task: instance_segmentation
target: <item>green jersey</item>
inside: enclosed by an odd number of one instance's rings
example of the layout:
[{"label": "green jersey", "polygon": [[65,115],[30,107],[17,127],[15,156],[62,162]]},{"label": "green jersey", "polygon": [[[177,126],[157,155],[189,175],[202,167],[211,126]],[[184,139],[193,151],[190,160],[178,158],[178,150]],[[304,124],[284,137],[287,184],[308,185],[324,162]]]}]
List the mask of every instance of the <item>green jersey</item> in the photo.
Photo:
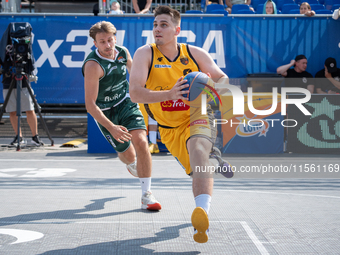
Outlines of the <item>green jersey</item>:
[{"label": "green jersey", "polygon": [[126,68],[127,60],[127,53],[125,48],[116,45],[115,48],[117,54],[114,60],[106,58],[100,55],[97,49],[91,52],[87,57],[84,62],[82,68],[82,72],[84,76],[84,66],[87,61],[94,61],[98,63],[104,71],[104,75],[99,79],[99,89],[96,104],[101,110],[109,109],[116,106],[122,102],[126,97],[130,97],[128,93],[129,85],[127,78],[127,72]]}]

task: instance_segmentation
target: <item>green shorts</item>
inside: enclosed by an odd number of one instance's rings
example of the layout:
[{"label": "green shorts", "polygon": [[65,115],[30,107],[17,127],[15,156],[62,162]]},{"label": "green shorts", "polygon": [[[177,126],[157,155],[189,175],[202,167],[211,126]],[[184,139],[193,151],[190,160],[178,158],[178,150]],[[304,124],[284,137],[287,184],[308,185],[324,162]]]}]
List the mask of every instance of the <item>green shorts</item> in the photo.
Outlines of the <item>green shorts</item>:
[{"label": "green shorts", "polygon": [[[131,98],[127,98],[117,106],[113,108],[103,111],[103,113],[110,121],[116,125],[120,125],[126,127],[129,131],[133,130],[142,129],[146,130],[146,127],[142,113],[139,109],[138,104],[131,102]],[[131,141],[127,142],[121,143],[114,139],[110,132],[104,127],[98,123],[98,125],[103,135],[117,152],[124,152],[129,148]]]}]

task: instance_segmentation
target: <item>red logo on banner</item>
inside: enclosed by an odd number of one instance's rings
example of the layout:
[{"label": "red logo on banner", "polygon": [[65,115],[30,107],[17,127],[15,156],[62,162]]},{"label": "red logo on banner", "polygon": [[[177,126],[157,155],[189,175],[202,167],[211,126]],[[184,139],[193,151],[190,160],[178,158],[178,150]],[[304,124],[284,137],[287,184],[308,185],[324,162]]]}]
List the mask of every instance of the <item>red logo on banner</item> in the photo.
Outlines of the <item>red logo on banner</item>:
[{"label": "red logo on banner", "polygon": [[199,124],[207,125],[207,123],[208,125],[207,120],[203,119],[200,119],[196,120],[190,123],[188,126],[189,127],[194,125]]},{"label": "red logo on banner", "polygon": [[185,111],[189,109],[191,107],[187,105],[180,99],[178,100],[173,100],[165,101],[160,103],[163,111]]}]

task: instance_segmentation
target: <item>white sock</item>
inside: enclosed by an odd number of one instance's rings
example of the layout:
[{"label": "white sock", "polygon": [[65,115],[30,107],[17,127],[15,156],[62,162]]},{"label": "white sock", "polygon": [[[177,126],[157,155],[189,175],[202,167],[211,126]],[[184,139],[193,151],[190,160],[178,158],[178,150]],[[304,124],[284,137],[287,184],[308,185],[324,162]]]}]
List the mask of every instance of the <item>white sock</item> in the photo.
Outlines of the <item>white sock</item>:
[{"label": "white sock", "polygon": [[143,196],[146,191],[150,191],[151,189],[151,177],[147,177],[149,178],[139,178],[141,185],[142,190],[142,194]]},{"label": "white sock", "polygon": [[195,197],[195,199],[196,207],[200,207],[202,208],[206,211],[207,215],[209,212],[211,200],[211,196],[207,194],[201,194]]},{"label": "white sock", "polygon": [[151,143],[156,144],[157,141],[156,140],[157,132],[155,131],[149,131],[149,138]]}]

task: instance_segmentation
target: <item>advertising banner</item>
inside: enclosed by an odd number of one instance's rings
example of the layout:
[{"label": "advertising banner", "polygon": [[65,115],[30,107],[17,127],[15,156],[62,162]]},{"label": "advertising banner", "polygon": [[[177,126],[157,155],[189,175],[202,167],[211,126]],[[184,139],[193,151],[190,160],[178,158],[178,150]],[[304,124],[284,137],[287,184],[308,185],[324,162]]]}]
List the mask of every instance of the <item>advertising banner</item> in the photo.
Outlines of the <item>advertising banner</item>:
[{"label": "advertising banner", "polygon": [[[303,104],[312,115],[306,116],[300,111],[299,111],[295,105],[288,105],[288,115],[290,119],[297,119],[297,126],[293,128],[288,128],[287,151],[297,153],[317,153],[336,154],[340,153],[340,104],[339,95],[312,95],[312,96],[308,103]],[[296,98],[297,96],[292,95],[288,98]]]},{"label": "advertising banner", "polygon": [[[218,123],[221,128],[221,133],[223,140],[223,153],[235,153],[252,154],[257,153],[262,154],[283,153],[284,131],[283,117],[281,114],[281,98],[278,94],[276,106],[273,104],[272,93],[254,93],[252,98],[248,98],[248,94],[245,92],[244,101],[244,115],[233,115],[233,97],[230,95],[222,94],[222,105],[220,105],[220,109],[222,118]],[[262,111],[274,108],[275,109],[272,114],[266,115],[259,115],[255,114],[249,109],[248,104],[249,99],[255,109]]]},{"label": "advertising banner", "polygon": [[[291,17],[276,15],[272,17],[241,17],[187,16],[183,15],[181,25],[181,32],[177,41],[201,47],[209,53],[221,69],[231,78],[243,78],[252,73],[275,72],[278,66],[288,63],[299,54],[305,54],[308,59],[308,71],[314,75],[318,70],[322,69],[325,59],[330,56],[335,57],[340,64],[340,51],[339,47],[340,39],[340,22],[335,20],[323,17],[313,17],[312,19],[303,17]],[[137,49],[145,44],[153,42],[152,30],[153,26],[153,16],[125,15],[121,17],[109,16],[26,15],[15,15],[1,14],[0,19],[0,34],[3,34],[9,23],[14,22],[29,22],[33,29],[33,51],[36,62],[38,81],[31,84],[39,104],[84,104],[84,85],[81,68],[84,59],[95,47],[88,31],[92,25],[99,21],[104,20],[112,22],[117,28],[117,44],[128,48],[132,56]],[[0,103],[4,101],[0,92]]]}]

